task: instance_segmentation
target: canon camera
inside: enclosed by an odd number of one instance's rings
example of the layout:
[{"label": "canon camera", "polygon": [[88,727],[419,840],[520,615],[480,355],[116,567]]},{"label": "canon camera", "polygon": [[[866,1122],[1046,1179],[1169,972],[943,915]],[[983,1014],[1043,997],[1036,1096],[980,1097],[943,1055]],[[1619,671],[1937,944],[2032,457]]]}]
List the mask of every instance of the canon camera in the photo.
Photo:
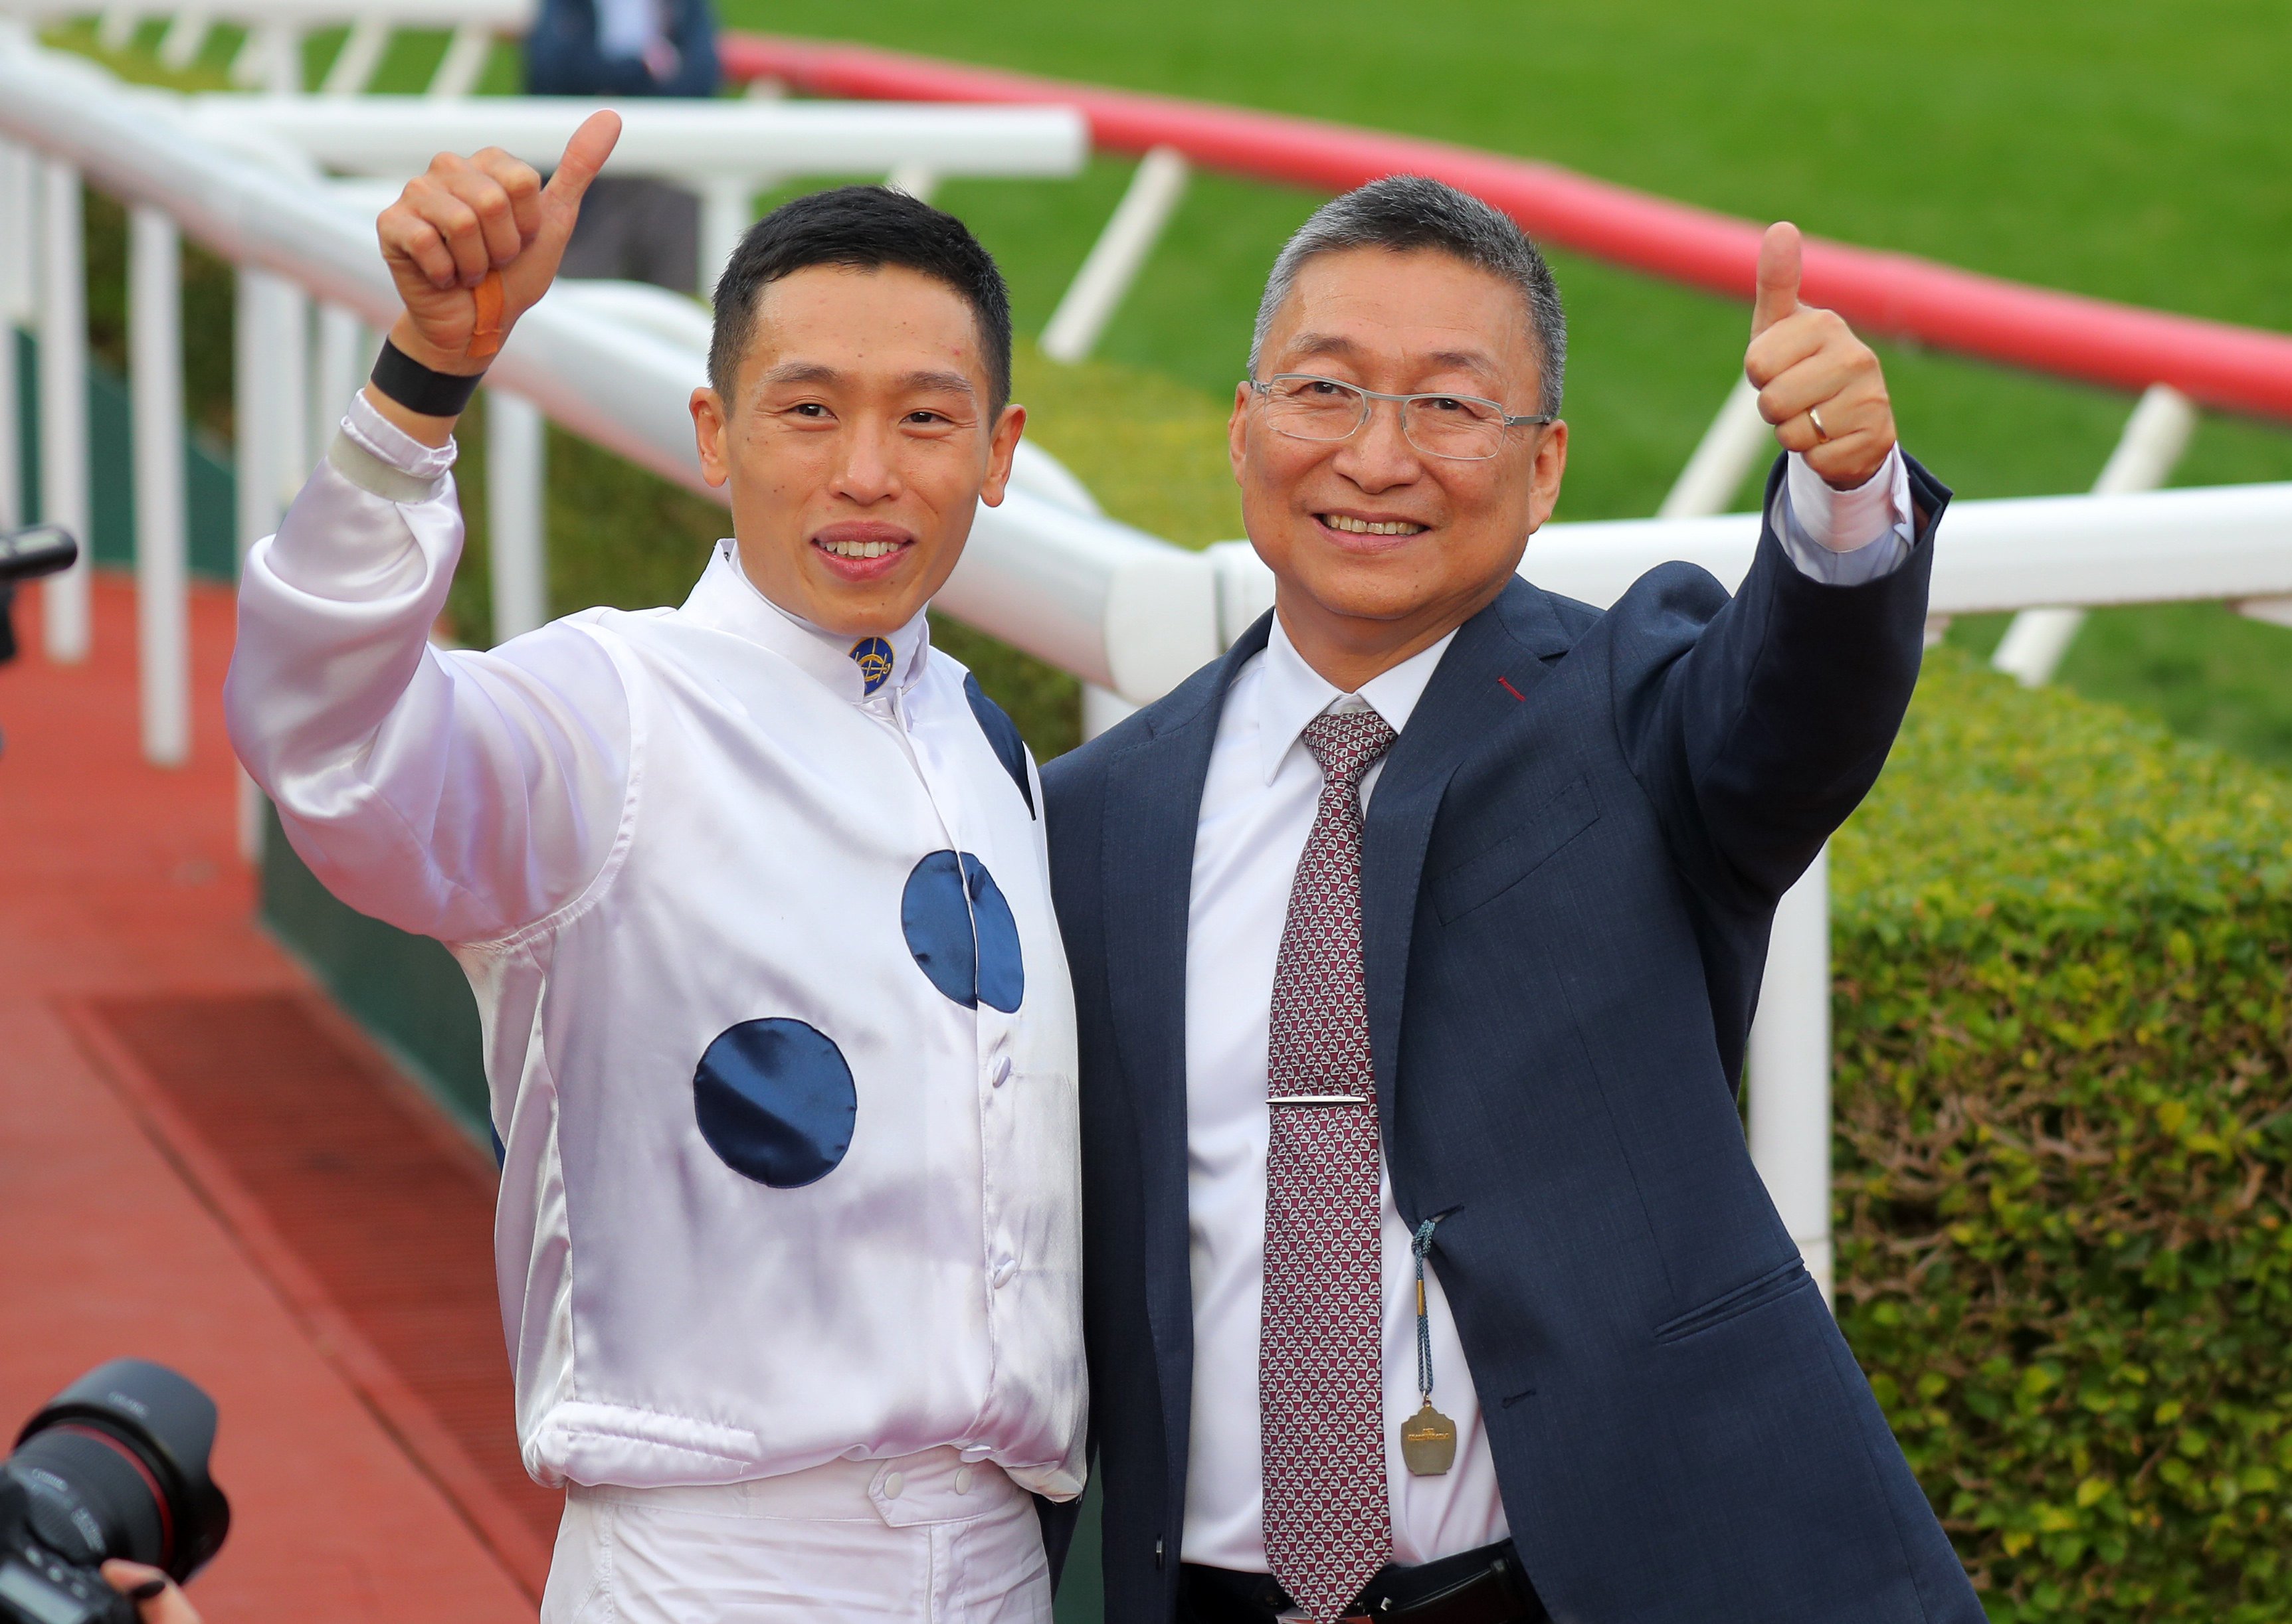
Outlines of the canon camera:
[{"label": "canon camera", "polygon": [[0,1472],[0,1624],[135,1624],[135,1605],[108,1586],[99,1570],[115,1557],[160,1568],[180,1582],[214,1556],[224,1540],[230,1516],[227,1500],[210,1477],[209,1459],[217,1421],[216,1405],[200,1387],[168,1368],[126,1358],[103,1364],[76,1381],[31,1419]]}]

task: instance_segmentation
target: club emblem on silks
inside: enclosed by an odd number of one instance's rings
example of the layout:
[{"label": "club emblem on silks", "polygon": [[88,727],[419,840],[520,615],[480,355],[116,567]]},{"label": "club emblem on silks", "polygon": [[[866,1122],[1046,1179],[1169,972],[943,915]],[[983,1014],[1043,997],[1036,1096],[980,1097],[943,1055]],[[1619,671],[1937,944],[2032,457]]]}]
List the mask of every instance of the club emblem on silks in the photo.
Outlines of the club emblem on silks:
[{"label": "club emblem on silks", "polygon": [[894,666],[894,651],[887,640],[880,637],[867,637],[857,641],[850,650],[850,655],[858,664],[863,678],[863,695],[871,695],[889,679]]}]

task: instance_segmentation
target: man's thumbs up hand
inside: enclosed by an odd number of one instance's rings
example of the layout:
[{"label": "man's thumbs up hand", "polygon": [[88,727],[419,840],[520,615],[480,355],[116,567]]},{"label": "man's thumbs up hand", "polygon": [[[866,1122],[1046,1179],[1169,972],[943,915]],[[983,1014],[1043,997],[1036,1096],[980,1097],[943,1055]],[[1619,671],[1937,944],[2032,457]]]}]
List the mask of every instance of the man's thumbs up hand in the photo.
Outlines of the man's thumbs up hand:
[{"label": "man's thumbs up hand", "polygon": [[1746,376],[1759,390],[1759,408],[1784,449],[1801,453],[1824,481],[1839,490],[1854,489],[1876,473],[1897,442],[1895,425],[1879,361],[1836,313],[1800,302],[1803,247],[1796,226],[1783,221],[1769,227],[1761,245]]},{"label": "man's thumbs up hand", "polygon": [[1770,226],[1762,241],[1756,270],[1756,289],[1751,334],[1755,340],[1780,321],[1800,311],[1799,290],[1803,271],[1803,244],[1796,228],[1787,221]]},{"label": "man's thumbs up hand", "polygon": [[[617,141],[621,126],[617,114],[601,110],[577,129],[545,189],[533,168],[496,148],[467,157],[440,153],[380,217],[376,225],[383,252],[406,309],[390,334],[394,344],[415,360],[438,372],[478,374],[518,317],[542,297],[555,277],[585,194]],[[499,273],[494,288],[480,286],[491,273]]]}]

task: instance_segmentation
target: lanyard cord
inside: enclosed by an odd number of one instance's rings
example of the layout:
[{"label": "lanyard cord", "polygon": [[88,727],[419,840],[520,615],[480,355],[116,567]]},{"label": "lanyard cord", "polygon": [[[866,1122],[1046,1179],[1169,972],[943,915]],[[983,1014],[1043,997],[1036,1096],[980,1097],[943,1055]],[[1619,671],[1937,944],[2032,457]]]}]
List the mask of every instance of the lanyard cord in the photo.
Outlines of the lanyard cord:
[{"label": "lanyard cord", "polygon": [[1411,1248],[1415,1261],[1416,1307],[1416,1348],[1420,1396],[1428,1406],[1433,1387],[1428,1314],[1424,1278],[1426,1258],[1439,1218],[1424,1219],[1416,1233]]}]

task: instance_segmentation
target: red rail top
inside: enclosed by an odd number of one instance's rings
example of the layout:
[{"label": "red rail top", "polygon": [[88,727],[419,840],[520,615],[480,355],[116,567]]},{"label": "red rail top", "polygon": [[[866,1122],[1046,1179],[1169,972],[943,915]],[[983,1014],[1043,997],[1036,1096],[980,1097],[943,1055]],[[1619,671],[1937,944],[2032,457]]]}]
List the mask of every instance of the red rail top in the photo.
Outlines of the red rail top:
[{"label": "red rail top", "polygon": [[[1133,153],[1167,144],[1205,167],[1336,192],[1393,173],[1418,173],[1445,181],[1504,210],[1542,242],[1750,301],[1761,226],[1593,179],[1548,164],[1304,118],[953,64],[874,48],[729,32],[720,44],[726,73],[736,79],[777,78],[813,92],[867,99],[1076,106],[1088,119],[1097,146]],[[1909,256],[1810,238],[1804,264],[1806,298],[1839,311],[1861,328],[2066,378],[2135,390],[2162,382],[2211,406],[2292,420],[2292,336],[2030,286]]]}]

